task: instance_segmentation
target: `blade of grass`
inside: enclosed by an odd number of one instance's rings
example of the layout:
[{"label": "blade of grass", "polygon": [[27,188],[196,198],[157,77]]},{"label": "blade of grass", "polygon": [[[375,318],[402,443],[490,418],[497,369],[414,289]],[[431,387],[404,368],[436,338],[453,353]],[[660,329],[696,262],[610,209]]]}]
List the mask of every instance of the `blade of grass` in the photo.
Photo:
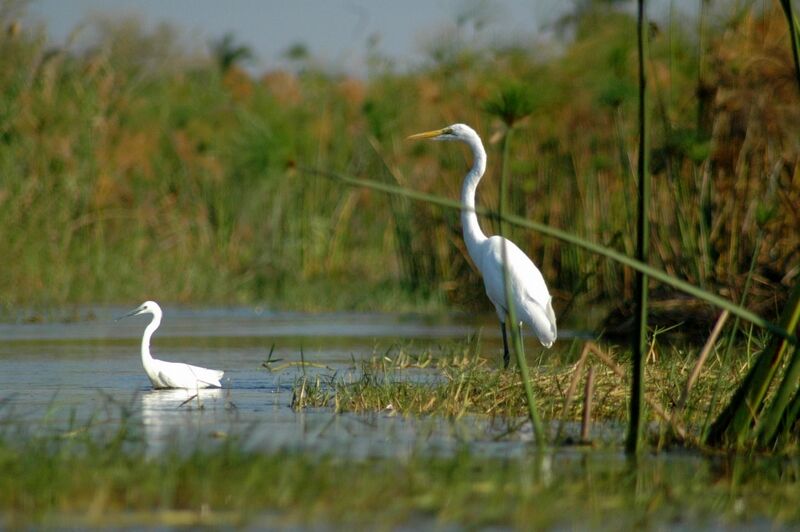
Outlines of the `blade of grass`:
[{"label": "blade of grass", "polygon": [[573,401],[581,375],[590,351],[590,344],[586,343],[583,348],[580,357],[573,367],[570,382],[564,395],[564,399],[558,428],[554,439],[558,442],[561,438],[569,410]]},{"label": "blade of grass", "polygon": [[[790,402],[793,391],[797,389],[797,385],[800,380],[800,352],[796,348],[772,402],[761,419],[758,431],[759,443],[766,446],[773,440]],[[791,298],[786,308],[788,319],[787,330],[795,330],[800,322],[800,282],[797,282]],[[784,340],[780,340],[779,350],[787,357],[791,350]],[[789,417],[789,423],[794,421]]]},{"label": "blade of grass", "polygon": [[[742,446],[750,434],[752,423],[757,413],[761,411],[762,403],[777,370],[782,363],[789,347],[790,343],[787,339],[774,335],[765,350],[761,353],[730,401],[711,426],[706,442],[712,445],[720,445],[726,442],[735,442],[737,446]],[[796,328],[800,317],[800,283],[797,283],[783,312],[779,324],[782,330],[792,331]]]},{"label": "blade of grass", "polygon": [[590,365],[588,368],[587,373],[584,391],[584,402],[582,416],[580,439],[581,443],[590,443],[590,436],[589,438],[591,421],[592,401],[594,376],[594,367]]},{"label": "blade of grass", "polygon": [[800,46],[800,24],[793,14],[792,5],[791,0],[781,0],[781,4],[783,8],[788,24],[793,58],[795,69],[795,73],[798,84],[798,88],[800,91],[800,52],[798,49]]},{"label": "blade of grass", "polygon": [[682,412],[687,402],[692,389],[708,356],[712,351],[723,328],[729,316],[729,312],[725,309],[720,315],[699,356],[692,371],[687,379],[685,385],[672,413],[673,419],[676,419]]},{"label": "blade of grass", "polygon": [[[757,258],[759,253],[763,236],[763,230],[759,230],[752,255],[749,269],[747,274],[739,303],[743,308],[750,292],[750,286],[757,262]],[[733,350],[735,339],[739,329],[740,316],[736,316],[734,320],[727,339],[725,351],[722,358],[725,360],[729,359]],[[711,429],[715,426],[716,420],[712,423],[711,420],[711,412],[709,411],[704,425],[702,441],[707,441],[711,433]],[[721,385],[721,381],[717,381],[712,395],[715,401]],[[751,337],[748,334],[747,338],[749,342]]]},{"label": "blade of grass", "polygon": [[[511,283],[508,282],[507,241],[503,238],[503,276],[506,304],[508,311],[512,347],[518,366],[527,401],[529,418],[533,427],[537,445],[541,447],[546,444],[545,434],[537,410],[524,351],[524,347],[521,335],[520,326],[513,303]],[[502,238],[505,233],[505,223],[502,217],[505,213],[507,197],[507,174],[511,135],[513,130],[513,125],[509,125],[503,137],[503,144],[500,187],[499,210],[500,215],[499,232]]]},{"label": "blade of grass", "polygon": [[[786,415],[781,420],[781,424],[779,428],[781,432],[780,437],[785,441],[791,434],[793,427],[795,427],[800,417],[800,388],[795,393],[786,411]],[[795,356],[797,356],[797,352],[795,352]]]}]

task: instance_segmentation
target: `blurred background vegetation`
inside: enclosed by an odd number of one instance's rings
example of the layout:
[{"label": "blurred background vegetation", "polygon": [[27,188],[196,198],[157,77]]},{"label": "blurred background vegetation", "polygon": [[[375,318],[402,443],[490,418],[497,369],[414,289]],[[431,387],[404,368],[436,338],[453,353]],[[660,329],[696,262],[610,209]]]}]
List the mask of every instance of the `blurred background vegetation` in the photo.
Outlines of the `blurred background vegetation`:
[{"label": "blurred background vegetation", "polygon": [[[633,255],[635,236],[636,64],[635,20],[598,2],[581,2],[573,15],[560,21],[561,51],[522,47],[476,48],[450,34],[430,43],[426,65],[401,73],[375,51],[370,58],[368,76],[362,79],[326,71],[299,45],[289,51],[298,70],[254,74],[243,67],[253,53],[232,34],[219,37],[204,51],[183,49],[169,26],[146,29],[133,19],[94,20],[95,45],[81,51],[46,47],[44,29],[23,27],[14,9],[0,10],[0,258],[0,306],[52,306],[76,303],[128,303],[149,298],[197,304],[260,304],[287,309],[442,310],[448,308],[490,310],[479,277],[467,258],[456,212],[353,188],[302,172],[303,167],[324,168],[456,198],[470,157],[461,147],[404,142],[406,135],[459,122],[470,123],[483,137],[490,155],[487,175],[479,191],[479,204],[496,208],[501,120],[487,112],[504,91],[524,87],[532,114],[518,126],[511,148],[511,210]],[[652,262],[667,271],[739,302],[748,272],[754,273],[747,304],[772,317],[800,272],[800,112],[786,22],[778,7],[732,9],[724,19],[697,25],[652,26],[648,63],[652,109]],[[622,305],[632,297],[634,272],[554,240],[516,229],[512,236],[543,270],[561,311],[578,301]],[[497,230],[485,219],[485,231]]]}]

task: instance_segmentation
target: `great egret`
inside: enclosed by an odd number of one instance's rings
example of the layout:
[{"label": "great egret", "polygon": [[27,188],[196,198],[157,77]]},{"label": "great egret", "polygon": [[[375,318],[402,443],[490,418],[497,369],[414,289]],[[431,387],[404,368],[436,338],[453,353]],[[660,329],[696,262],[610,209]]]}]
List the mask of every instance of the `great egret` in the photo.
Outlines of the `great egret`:
[{"label": "great egret", "polygon": [[159,389],[173,388],[186,389],[221,387],[220,379],[225,375],[223,371],[208,369],[183,363],[168,362],[154,359],[150,352],[150,339],[160,325],[162,314],[160,306],[155,301],[146,301],[140,306],[128,313],[116,319],[119,320],[131,316],[149,313],[154,317],[145,329],[142,340],[141,349],[142,362],[144,369],[154,388]]},{"label": "great egret", "polygon": [[503,270],[504,246],[512,298],[516,319],[530,327],[544,347],[550,348],[557,337],[556,319],[550,294],[540,271],[523,251],[511,241],[499,236],[488,237],[482,232],[475,210],[475,195],[477,187],[485,171],[487,157],[480,137],[472,128],[464,124],[454,124],[442,129],[411,135],[408,139],[430,139],[438,141],[462,141],[471,149],[474,159],[472,167],[464,178],[461,194],[462,209],[461,216],[464,238],[468,252],[483,277],[487,295],[495,307],[500,323],[504,345],[504,367],[508,367],[510,358],[505,323],[508,316]]}]

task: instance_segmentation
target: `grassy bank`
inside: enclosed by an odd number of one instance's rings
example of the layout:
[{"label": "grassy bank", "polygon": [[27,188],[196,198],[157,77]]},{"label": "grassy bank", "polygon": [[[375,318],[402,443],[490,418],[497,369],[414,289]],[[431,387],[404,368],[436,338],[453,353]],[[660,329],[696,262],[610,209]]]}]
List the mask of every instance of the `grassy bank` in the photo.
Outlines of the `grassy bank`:
[{"label": "grassy bank", "polygon": [[[456,214],[339,185],[298,171],[297,166],[329,168],[455,197],[467,163],[458,148],[443,150],[400,142],[409,133],[458,121],[474,124],[488,142],[490,168],[478,202],[496,207],[497,147],[490,140],[499,126],[482,108],[500,89],[512,81],[530,89],[534,114],[517,130],[511,161],[511,212],[553,225],[632,254],[635,145],[635,40],[630,17],[587,7],[570,24],[575,36],[558,55],[539,48],[474,49],[469,43],[441,39],[430,43],[428,65],[410,73],[396,73],[376,56],[366,81],[333,74],[308,61],[297,74],[273,71],[258,77],[180,46],[169,28],[146,30],[131,20],[97,20],[90,48],[49,48],[40,29],[21,28],[4,19],[0,48],[7,66],[0,75],[0,253],[11,259],[0,272],[0,304],[33,306],[85,302],[120,302],[153,297],[182,302],[262,302],[290,308],[439,308],[452,304],[469,307],[486,306],[479,279],[466,258]],[[770,314],[800,271],[798,220],[798,104],[782,14],[768,10],[763,16],[745,12],[718,26],[708,25],[699,48],[696,35],[682,32],[679,20],[653,34],[648,65],[654,89],[653,120],[652,262],[658,267],[737,300],[752,264],[755,277],[748,303]],[[632,297],[633,273],[558,242],[516,229],[511,235],[539,263],[562,308],[574,294],[594,301]]]}]

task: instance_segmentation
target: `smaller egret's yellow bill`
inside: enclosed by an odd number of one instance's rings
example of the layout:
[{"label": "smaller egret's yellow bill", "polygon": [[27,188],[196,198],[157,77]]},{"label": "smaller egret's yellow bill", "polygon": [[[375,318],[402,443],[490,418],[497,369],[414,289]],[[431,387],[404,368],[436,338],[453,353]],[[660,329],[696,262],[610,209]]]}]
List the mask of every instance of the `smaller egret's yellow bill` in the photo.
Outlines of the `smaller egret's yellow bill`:
[{"label": "smaller egret's yellow bill", "polygon": [[408,136],[406,140],[411,140],[426,139],[435,137],[440,135],[444,133],[445,129],[437,129],[439,130],[434,130],[420,133]]}]

